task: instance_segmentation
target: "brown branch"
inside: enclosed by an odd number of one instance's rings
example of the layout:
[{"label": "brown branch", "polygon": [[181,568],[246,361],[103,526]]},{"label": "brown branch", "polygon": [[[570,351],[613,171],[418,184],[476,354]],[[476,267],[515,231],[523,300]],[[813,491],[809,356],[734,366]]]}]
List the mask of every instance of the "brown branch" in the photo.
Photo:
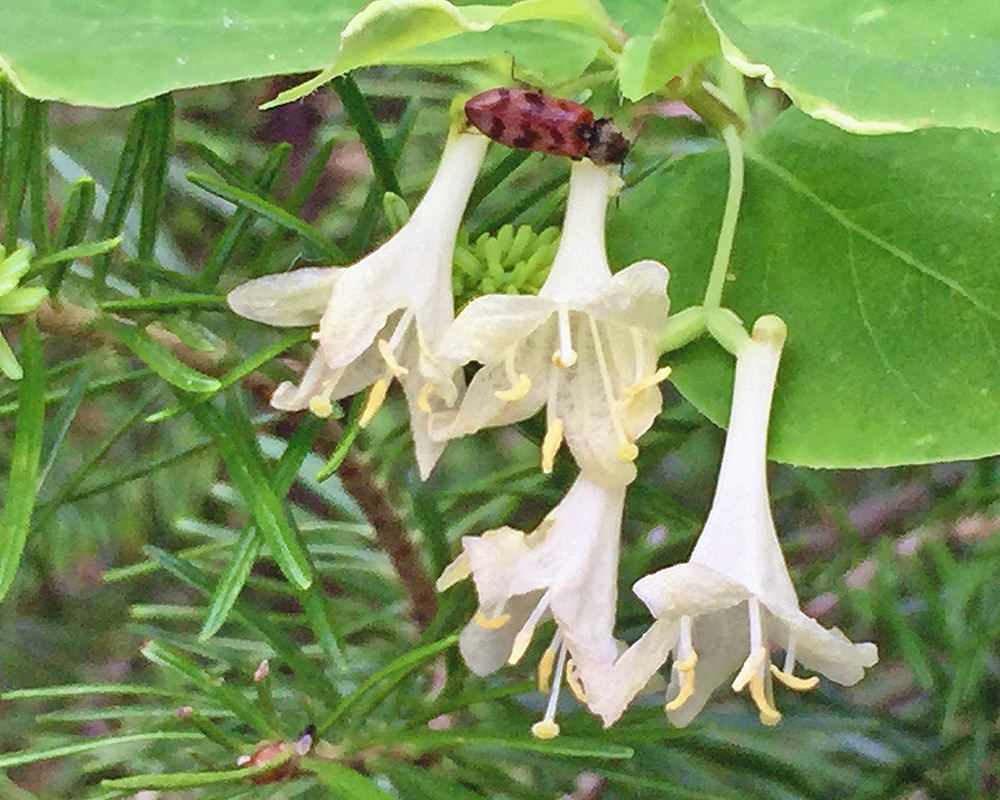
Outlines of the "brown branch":
[{"label": "brown branch", "polygon": [[[430,577],[403,520],[390,501],[384,487],[379,484],[370,460],[351,450],[338,469],[338,474],[346,492],[356,501],[374,530],[376,543],[388,556],[410,601],[412,619],[419,629],[424,629],[437,612],[437,595]],[[49,333],[128,351],[110,332],[93,326],[100,314],[68,303],[56,305],[46,300],[33,313],[39,328]],[[227,353],[213,354],[194,350],[168,331],[154,324],[144,328],[150,336],[165,346],[181,361],[206,374],[218,377],[226,371]],[[334,452],[342,432],[338,423],[331,420],[316,439],[312,450],[325,460]],[[241,380],[241,385],[266,406],[277,384],[256,372]],[[274,428],[278,435],[286,439],[298,424],[301,414],[290,414],[281,418]]]}]

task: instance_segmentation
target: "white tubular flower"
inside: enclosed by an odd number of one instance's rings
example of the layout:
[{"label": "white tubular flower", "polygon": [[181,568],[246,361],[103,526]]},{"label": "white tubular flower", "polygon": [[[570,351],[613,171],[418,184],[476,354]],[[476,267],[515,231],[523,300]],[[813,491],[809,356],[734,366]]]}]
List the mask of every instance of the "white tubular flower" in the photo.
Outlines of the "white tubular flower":
[{"label": "white tubular flower", "polygon": [[288,381],[277,388],[270,403],[283,410],[309,409],[319,417],[332,413],[332,401],[373,386],[360,423],[366,424],[381,404],[393,378],[398,379],[406,393],[420,474],[426,478],[443,450],[443,444],[431,440],[428,429],[429,398],[421,397],[423,363],[453,318],[451,282],[452,259],[457,231],[489,140],[478,133],[450,136],[434,179],[408,222],[380,247],[350,267],[304,268],[247,282],[228,294],[229,306],[240,315],[272,325],[285,326],[319,325],[317,351],[298,387]]},{"label": "white tubular flower", "polygon": [[[763,724],[774,725],[782,718],[773,700],[773,679],[792,689],[804,692],[818,684],[819,678],[794,676],[796,662],[843,685],[854,685],[877,660],[877,648],[871,643],[852,644],[839,629],[826,629],[802,612],[784,560],[771,514],[766,481],[766,442],[771,400],[786,329],[779,317],[761,317],[737,359],[732,409],[716,493],[705,525],[688,562],[642,577],[632,588],[657,620],[619,660],[598,691],[590,691],[591,706],[610,725],[673,652],[673,662],[666,709],[672,723],[684,727],[701,711],[712,692],[735,672],[734,692],[747,687]],[[772,648],[786,651],[781,669],[769,661]]]},{"label": "white tubular flower", "polygon": [[655,338],[666,322],[669,302],[665,292],[668,276],[667,268],[655,261],[640,261],[612,276],[607,260],[604,241],[606,205],[619,180],[612,172],[585,159],[573,164],[562,236],[549,276],[537,296],[487,295],[472,301],[458,316],[441,341],[437,355],[450,366],[475,361],[481,364],[456,412],[437,416],[432,427],[434,438],[448,439],[470,434],[484,427],[504,425],[531,417],[544,404],[547,408],[547,431],[542,448],[542,469],[549,472],[564,437],[580,468],[590,479],[609,485],[628,484],[635,476],[636,439],[650,427],[663,402],[657,385],[670,371],[655,368],[658,355]]},{"label": "white tubular flower", "polygon": [[580,676],[611,669],[619,650],[613,637],[621,527],[625,487],[605,488],[579,476],[564,498],[529,535],[506,526],[479,536],[463,536],[463,553],[444,570],[436,585],[440,592],[471,575],[479,597],[479,611],[461,634],[460,649],[469,668],[478,675],[487,675],[507,663],[515,664],[523,657],[540,622],[554,617],[557,632],[538,665],[539,690],[551,689],[545,717],[531,729],[538,738],[553,738],[560,730],[554,719],[561,684],[564,677],[577,699],[586,702]]}]

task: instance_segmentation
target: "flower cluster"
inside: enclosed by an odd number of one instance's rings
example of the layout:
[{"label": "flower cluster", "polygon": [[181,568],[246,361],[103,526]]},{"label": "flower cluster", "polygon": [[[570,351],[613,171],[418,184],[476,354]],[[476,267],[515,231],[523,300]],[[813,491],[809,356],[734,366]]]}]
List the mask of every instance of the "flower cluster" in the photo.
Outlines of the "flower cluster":
[{"label": "flower cluster", "polygon": [[[486,294],[472,300],[454,317],[452,273],[457,233],[489,140],[477,133],[459,132],[449,137],[436,176],[410,219],[382,246],[350,267],[305,268],[248,282],[229,294],[229,305],[241,315],[274,325],[317,325],[317,351],[299,384],[283,383],[271,398],[274,407],[330,415],[333,401],[371,386],[361,425],[371,420],[395,378],[406,394],[420,475],[429,475],[448,440],[526,419],[546,408],[540,467],[548,473],[564,442],[581,471],[568,493],[530,534],[506,526],[462,539],[462,550],[437,581],[440,591],[471,577],[479,599],[479,609],[460,635],[460,651],[472,671],[483,676],[524,657],[540,624],[553,619],[556,629],[538,664],[539,687],[551,693],[543,719],[531,729],[541,739],[558,735],[555,713],[562,683],[608,725],[616,720],[638,693],[657,688],[659,668],[671,660],[666,712],[677,726],[689,723],[720,684],[733,674],[732,689],[747,689],[765,725],[780,720],[773,693],[775,681],[802,692],[819,681],[794,675],[796,663],[845,685],[855,684],[878,659],[874,644],[852,644],[838,629],[827,630],[801,612],[772,521],[766,482],[766,431],[786,326],[776,317],[762,317],[738,353],[730,422],[715,498],[690,560],[639,579],[633,590],[656,619],[631,647],[614,639],[619,550],[626,489],[636,475],[637,440],[652,424],[663,403],[658,385],[670,372],[659,367],[657,341],[668,318],[667,269],[656,261],[641,261],[611,273],[603,237],[608,200],[620,189],[620,179],[607,167],[583,159],[573,163],[562,233],[547,276],[536,294]],[[466,386],[462,371],[470,362],[480,365]],[[780,668],[770,662],[774,648],[786,653]]]}]

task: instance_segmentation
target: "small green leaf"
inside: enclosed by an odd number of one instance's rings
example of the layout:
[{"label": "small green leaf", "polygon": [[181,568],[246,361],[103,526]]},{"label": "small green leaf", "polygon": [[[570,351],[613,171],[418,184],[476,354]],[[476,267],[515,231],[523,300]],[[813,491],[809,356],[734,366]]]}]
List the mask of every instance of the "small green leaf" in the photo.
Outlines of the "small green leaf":
[{"label": "small green leaf", "polygon": [[719,38],[698,0],[671,0],[665,7],[659,27],[653,38],[642,36],[634,37],[627,43],[619,67],[619,81],[624,97],[636,101],[653,92],[662,91],[669,80],[690,66],[710,58],[719,52]]},{"label": "small green leaf", "polygon": [[559,736],[551,740],[541,740],[533,738],[525,731],[520,737],[508,737],[468,732],[435,732],[431,731],[402,735],[393,742],[415,748],[422,753],[441,748],[477,748],[481,747],[510,749],[577,758],[616,759],[630,759],[634,754],[633,748],[613,743]]},{"label": "small green leaf", "polygon": [[166,346],[150,337],[145,331],[135,326],[126,324],[109,317],[101,317],[96,321],[95,325],[114,334],[133,354],[153,370],[158,376],[171,385],[188,392],[216,392],[222,387],[217,379],[205,375],[180,361]]},{"label": "small green leaf", "polygon": [[401,656],[371,675],[337,706],[327,718],[317,725],[317,733],[321,736],[345,714],[353,709],[371,692],[378,687],[384,693],[387,688],[391,688],[436,655],[457,643],[459,634],[452,634],[440,640],[416,649]]},{"label": "small green leaf", "polygon": [[[131,120],[116,167],[116,170],[109,193],[104,215],[98,228],[98,236],[103,239],[109,239],[121,233],[125,218],[132,201],[139,172],[150,109],[144,106],[136,111]],[[94,257],[93,265],[93,280],[95,293],[98,297],[103,293],[110,264],[110,255],[106,253]]]},{"label": "small green leaf", "polygon": [[233,712],[240,720],[262,733],[268,731],[270,727],[266,719],[255,704],[237,689],[209,676],[204,670],[183,654],[159,641],[149,640],[140,650],[143,656],[152,662],[184,678],[216,702]]},{"label": "small green leaf", "polygon": [[144,145],[146,150],[137,252],[138,261],[151,262],[163,207],[166,175],[168,169],[174,109],[173,96],[166,94],[155,99],[151,104]]},{"label": "small green leaf", "polygon": [[234,427],[242,418],[240,414],[224,415],[209,404],[191,404],[189,410],[199,423],[214,440],[228,468],[231,479],[252,509],[255,523],[263,535],[273,557],[287,579],[300,589],[306,589],[312,584],[312,570],[308,558],[291,526],[280,498],[272,489],[256,454],[246,446],[243,432]]},{"label": "small green leaf", "polygon": [[315,228],[279,206],[256,195],[208,176],[188,172],[187,179],[194,184],[217,196],[230,201],[243,208],[248,209],[284,228],[294,232],[315,246],[324,257],[335,263],[344,263],[346,258],[339,248]]},{"label": "small green leaf", "polygon": [[237,783],[253,776],[270,772],[286,761],[290,754],[257,766],[221,771],[209,772],[162,773],[101,780],[101,786],[108,789],[136,791],[143,790],[160,790],[165,791],[213,785],[223,783]]},{"label": "small green leaf", "polygon": [[170,295],[162,295],[122,300],[108,301],[100,304],[100,310],[117,314],[132,312],[140,313],[159,312],[169,312],[181,310],[196,309],[219,310],[226,308],[224,297],[219,295],[191,293],[181,293]]},{"label": "small green leaf", "polygon": [[314,774],[320,784],[333,791],[340,800],[394,800],[394,796],[380,789],[367,778],[349,768],[333,762],[310,758],[305,758],[302,762],[302,768]]},{"label": "small green leaf", "polygon": [[0,518],[0,600],[6,595],[14,579],[25,545],[39,486],[38,480],[45,414],[45,376],[44,357],[40,337],[34,321],[29,319],[23,328],[21,357],[24,372],[19,388],[19,405],[16,423],[16,430],[6,494]]},{"label": "small green leaf", "polygon": [[130,734],[82,740],[69,745],[40,749],[33,749],[0,755],[0,768],[6,768],[90,752],[119,745],[130,744],[141,742],[189,742],[203,739],[201,733],[157,732]]},{"label": "small green leaf", "polygon": [[199,641],[206,641],[217,633],[226,620],[232,607],[239,595],[263,546],[263,539],[255,526],[248,526],[242,534],[235,548],[231,553],[214,591],[199,636]]}]

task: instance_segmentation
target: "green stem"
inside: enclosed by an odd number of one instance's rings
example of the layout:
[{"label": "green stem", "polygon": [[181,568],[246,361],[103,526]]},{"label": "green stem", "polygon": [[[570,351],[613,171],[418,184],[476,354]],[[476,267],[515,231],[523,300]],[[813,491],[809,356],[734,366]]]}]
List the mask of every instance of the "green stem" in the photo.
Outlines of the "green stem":
[{"label": "green stem", "polygon": [[744,169],[742,143],[738,135],[733,127],[727,127],[721,132],[730,156],[730,181],[726,204],[715,255],[703,303],[704,307],[710,311],[721,307],[722,296],[731,255],[737,220],[740,208],[744,181]]}]

